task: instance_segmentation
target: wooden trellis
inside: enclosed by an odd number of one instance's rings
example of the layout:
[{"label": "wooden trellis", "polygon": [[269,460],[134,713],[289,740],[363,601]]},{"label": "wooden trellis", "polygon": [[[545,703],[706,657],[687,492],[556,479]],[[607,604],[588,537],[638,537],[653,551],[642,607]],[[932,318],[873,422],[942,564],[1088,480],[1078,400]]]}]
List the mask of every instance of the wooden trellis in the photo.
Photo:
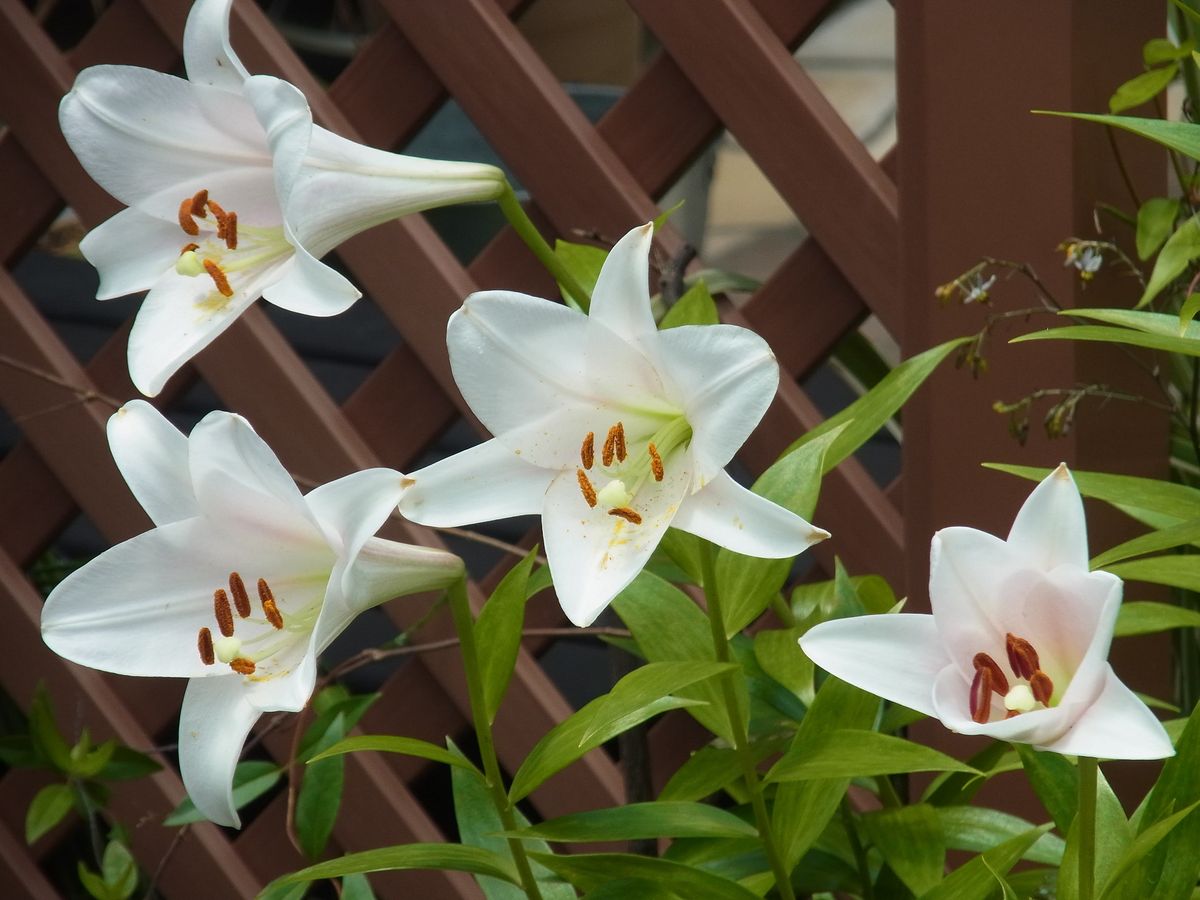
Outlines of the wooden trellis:
[{"label": "wooden trellis", "polygon": [[[1030,86],[1054,82],[1053,104],[1079,109],[1104,93],[1083,80],[1111,70],[1108,87],[1136,71],[1137,47],[1161,28],[1161,8],[1148,0],[1124,4],[1118,24],[1072,0],[1049,10],[964,11],[950,1],[898,3],[901,95],[899,157],[875,162],[791,54],[833,5],[829,0],[634,0],[632,6],[663,49],[598,124],[591,125],[509,19],[523,5],[515,0],[381,0],[388,18],[326,91],[255,5],[235,3],[233,43],[250,71],[278,74],[302,88],[323,126],[376,147],[401,148],[450,94],[532,195],[532,215],[552,234],[583,228],[615,236],[657,214],[655,201],[725,127],[732,132],[812,234],[743,306],[724,313],[768,337],[785,372],[776,403],[739,458],[756,472],[822,417],[799,384],[842,337],[873,313],[907,353],[979,326],[964,314],[939,314],[930,300],[933,285],[955,275],[1007,234],[1002,220],[953,231],[954,204],[937,166],[969,168],[979,141],[998,141],[1012,153],[1025,153],[1031,133],[1054,153],[1051,125],[1023,120],[977,125],[982,108],[1040,105]],[[103,430],[110,406],[78,396],[136,397],[125,372],[125,327],[85,364],[79,361],[9,273],[65,205],[91,228],[119,208],[80,168],[57,129],[56,105],[82,66],[116,62],[169,70],[177,66],[188,0],[114,0],[75,48],[61,53],[21,0],[0,0],[0,123],[0,353],[40,372],[0,370],[0,403],[23,439],[0,463],[0,595],[7,621],[0,631],[0,684],[22,704],[43,679],[55,697],[74,698],[92,732],[137,747],[154,747],[176,713],[181,683],[113,678],[63,662],[42,647],[37,628],[41,599],[23,571],[80,512],[114,543],[149,527],[111,462]],[[161,395],[167,408],[199,377],[217,393],[222,407],[245,414],[298,477],[319,483],[374,464],[406,469],[465,409],[451,378],[444,342],[445,320],[472,289],[504,287],[551,297],[554,288],[512,232],[503,232],[464,268],[420,216],[377,227],[340,248],[342,262],[404,339],[342,404],[336,403],[261,309],[251,309]],[[828,476],[817,520],[843,540],[817,553],[827,568],[835,551],[852,572],[876,572],[918,595],[930,527],[950,522],[924,489],[935,470],[961,494],[1000,497],[993,483],[971,481],[983,456],[1016,458],[1015,448],[970,452],[1004,431],[986,404],[1028,382],[1027,370],[966,402],[961,380],[938,379],[912,415],[920,423],[944,418],[945,403],[963,404],[955,455],[926,430],[906,445],[905,476],[883,489],[852,459]],[[158,885],[171,898],[250,895],[267,880],[304,863],[285,838],[285,797],[277,796],[239,834],[199,824],[173,850]],[[409,786],[426,769],[419,760],[355,755],[348,762],[344,810],[334,830],[333,851],[445,838]],[[396,730],[437,742],[469,722],[467,694],[455,653],[425,655],[397,670],[363,724],[364,730]],[[1049,161],[1052,198],[1002,251],[1041,260],[1065,234],[1086,229],[1089,202],[1112,178],[1100,140],[1060,124],[1068,152]],[[570,706],[538,664],[536,644],[527,642],[497,727],[498,754],[509,771]],[[0,777],[0,882],[35,898],[56,895],[22,837],[24,809],[40,782],[25,771]],[[124,784],[114,800],[143,867],[153,870],[175,834],[157,824],[184,792],[171,766],[155,777]],[[598,750],[532,795],[532,806],[544,817],[621,802],[624,788],[614,761]],[[373,878],[380,897],[478,897],[474,881],[461,873],[415,872]],[[968,56],[1002,32],[1027,75],[972,105],[970,87],[986,82]],[[675,765],[689,747],[688,730],[668,716],[650,734],[654,759]],[[1017,214],[1011,193],[981,177],[967,207],[988,204],[989,216]],[[426,529],[392,523],[389,536],[431,546],[441,540]],[[384,610],[402,628],[424,607],[397,601]],[[1161,179],[1148,155],[1133,166],[1151,190]],[[1004,523],[1016,503],[998,503],[978,524]],[[1029,61],[1040,52],[1071,52],[1059,68]],[[556,608],[544,604],[531,624],[562,624]],[[287,739],[276,733],[265,742],[268,753],[286,759]],[[432,640],[451,633],[448,615],[421,633]],[[1049,452],[1075,461],[1083,451],[1071,443]],[[682,246],[669,228],[661,241],[668,254]],[[1075,289],[1065,273],[1054,274],[1065,296]],[[1067,353],[1072,373],[1093,364]],[[474,587],[478,606],[495,574]],[[1087,42],[1072,31],[1090,15]],[[1036,442],[1030,460],[1048,461]]]}]

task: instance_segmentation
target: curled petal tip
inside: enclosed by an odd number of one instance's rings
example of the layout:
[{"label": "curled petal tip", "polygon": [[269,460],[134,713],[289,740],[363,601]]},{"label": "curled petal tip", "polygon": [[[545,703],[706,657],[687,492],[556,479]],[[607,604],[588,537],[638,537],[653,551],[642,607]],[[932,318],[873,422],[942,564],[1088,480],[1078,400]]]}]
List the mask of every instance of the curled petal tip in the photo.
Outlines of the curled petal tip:
[{"label": "curled petal tip", "polygon": [[1060,462],[1052,474],[1057,478],[1067,480],[1071,479],[1069,468],[1065,462]]},{"label": "curled petal tip", "polygon": [[824,529],[814,526],[811,533],[811,536],[813,543],[824,541],[832,537],[830,533]]},{"label": "curled petal tip", "polygon": [[644,235],[652,233],[654,228],[654,223],[655,222],[651,221],[646,223],[638,229],[640,233]]}]

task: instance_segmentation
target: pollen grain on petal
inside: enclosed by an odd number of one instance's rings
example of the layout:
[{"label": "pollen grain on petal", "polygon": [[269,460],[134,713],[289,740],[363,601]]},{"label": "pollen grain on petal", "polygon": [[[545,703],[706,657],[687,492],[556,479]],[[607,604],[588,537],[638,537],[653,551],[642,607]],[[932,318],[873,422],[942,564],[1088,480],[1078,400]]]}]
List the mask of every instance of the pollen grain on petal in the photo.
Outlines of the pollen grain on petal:
[{"label": "pollen grain on petal", "polygon": [[275,629],[280,630],[284,627],[283,619],[272,591],[265,579],[259,577],[257,585],[260,601],[266,618]]},{"label": "pollen grain on petal", "polygon": [[251,603],[242,578],[237,571],[229,573],[229,586],[238,615],[242,618],[248,617],[251,613]]},{"label": "pollen grain on petal", "polygon": [[212,279],[219,293],[226,297],[232,297],[234,292],[224,272],[217,263],[210,259],[205,259],[202,266]]},{"label": "pollen grain on petal", "polygon": [[1011,633],[1006,633],[1006,650],[1012,671],[1020,678],[1030,679],[1040,667],[1038,654],[1030,642]]},{"label": "pollen grain on petal", "polygon": [[661,482],[665,476],[665,471],[662,459],[655,445],[652,441],[647,448],[650,459],[650,466],[655,481]]},{"label": "pollen grain on petal", "polygon": [[226,214],[225,222],[224,237],[227,249],[232,250],[237,249],[238,243],[237,216],[236,212],[231,211]]},{"label": "pollen grain on petal", "polygon": [[1053,694],[1053,683],[1049,676],[1043,671],[1039,669],[1033,673],[1029,680],[1029,685],[1035,699],[1044,705],[1048,705]]},{"label": "pollen grain on petal", "polygon": [[180,205],[178,215],[178,222],[182,230],[187,234],[191,236],[197,236],[199,233],[199,228],[192,216],[191,212],[192,198],[184,198]]},{"label": "pollen grain on petal", "polygon": [[199,249],[199,244],[193,242],[189,242],[182,247],[180,251],[181,256],[186,253],[193,252]]},{"label": "pollen grain on petal", "polygon": [[239,674],[246,675],[252,675],[256,670],[256,665],[254,661],[243,657],[237,657],[230,661],[229,665],[231,669]]},{"label": "pollen grain on petal", "polygon": [[614,427],[615,429],[615,454],[618,462],[624,462],[627,456],[627,451],[625,434],[622,422],[618,421]]},{"label": "pollen grain on petal", "polygon": [[234,632],[234,623],[232,611],[226,590],[219,588],[214,591],[213,599],[214,607],[214,614],[221,634],[225,637],[231,637]]},{"label": "pollen grain on petal", "polygon": [[584,469],[589,470],[593,467],[595,456],[595,436],[594,432],[589,431],[583,440],[581,447],[581,461]]},{"label": "pollen grain on petal", "polygon": [[616,507],[608,510],[608,514],[614,516],[618,517],[636,525],[640,525],[643,521],[641,515],[629,507]]},{"label": "pollen grain on petal", "polygon": [[201,189],[191,198],[190,205],[190,214],[195,217],[204,219],[208,216],[205,208],[208,201],[208,193],[207,189]]},{"label": "pollen grain on petal", "polygon": [[577,479],[582,494],[589,507],[594,508],[597,504],[597,492],[585,473],[584,469],[581,468],[577,470]]},{"label": "pollen grain on petal", "polygon": [[204,665],[212,665],[215,661],[215,654],[212,635],[210,629],[206,627],[202,627],[199,631],[198,636],[198,649],[201,660]]},{"label": "pollen grain on petal", "polygon": [[978,671],[985,668],[989,670],[992,690],[1001,695],[1006,695],[1009,690],[1008,681],[1002,670],[993,658],[985,652],[980,652],[973,657],[973,666]]}]

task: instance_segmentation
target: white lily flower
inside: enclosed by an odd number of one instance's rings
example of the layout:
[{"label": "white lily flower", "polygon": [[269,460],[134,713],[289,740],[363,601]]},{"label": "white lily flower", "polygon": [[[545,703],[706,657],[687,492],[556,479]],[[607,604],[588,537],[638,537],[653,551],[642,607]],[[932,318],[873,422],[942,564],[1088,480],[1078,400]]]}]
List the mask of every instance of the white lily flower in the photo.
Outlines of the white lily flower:
[{"label": "white lily flower", "polygon": [[940,719],[952,731],[1031,745],[1065,754],[1111,759],[1154,759],[1174,755],[1170,739],[1151,711],[1117,677],[1106,660],[1122,595],[1122,581],[1108,572],[1089,572],[1086,527],[1082,501],[1065,463],[1039,484],[1020,510],[1006,541],[967,526],[943,529],[934,536],[931,551],[930,597],[933,615],[910,614],[876,615],[836,620],[817,625],[800,639],[801,647],[815,663],[841,679],[887,699]]},{"label": "white lily flower", "polygon": [[198,810],[217,824],[239,825],[231,794],[232,775],[248,732],[263,711],[301,710],[315,687],[316,657],[364,610],[399,595],[446,587],[463,573],[462,561],[448,553],[372,537],[395,508],[403,476],[392,470],[370,468],[301,494],[283,466],[243,418],[229,413],[211,412],[186,438],[149,404],[135,399],[112,416],[108,428],[110,446],[120,471],[156,527],[108,550],[68,576],[48,597],[42,615],[42,637],[53,651],[74,662],[121,675],[189,677],[180,720],[179,759],[184,783]]},{"label": "white lily flower", "polygon": [[686,326],[659,332],[652,317],[648,287],[648,259],[653,227],[649,223],[628,233],[612,250],[597,280],[588,316],[556,302],[510,292],[482,292],[471,295],[448,322],[448,346],[454,377],[469,406],[495,438],[412,474],[399,506],[407,518],[430,525],[451,526],[527,514],[542,515],[544,543],[558,597],[568,618],[577,625],[589,625],[642,568],[670,524],[739,552],[764,557],[791,557],[829,534],[739,485],[722,470],[767,410],[778,383],[778,366],[766,342],[746,329],[730,325]]},{"label": "white lily flower", "polygon": [[259,296],[285,309],[316,316],[330,316],[346,310],[361,294],[345,277],[318,259],[351,236],[392,218],[447,204],[496,199],[506,182],[495,166],[400,156],[351,142],[314,125],[305,97],[292,84],[267,76],[250,76],[230,48],[228,33],[229,0],[197,0],[189,16],[183,41],[187,80],[134,66],[97,66],[83,70],[59,108],[63,133],[85,169],[105,190],[129,207],[89,232],[79,249],[100,272],[99,300],[149,290],[129,338],[129,368],[134,383],[145,395],[157,395],[168,378],[233,322]]}]

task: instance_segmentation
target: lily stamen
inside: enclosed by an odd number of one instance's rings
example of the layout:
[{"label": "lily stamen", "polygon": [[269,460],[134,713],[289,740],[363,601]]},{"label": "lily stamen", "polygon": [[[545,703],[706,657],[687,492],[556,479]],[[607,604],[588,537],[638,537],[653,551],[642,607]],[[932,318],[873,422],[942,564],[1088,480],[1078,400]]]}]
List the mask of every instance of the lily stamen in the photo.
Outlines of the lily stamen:
[{"label": "lily stamen", "polygon": [[191,210],[192,206],[192,198],[185,198],[180,204],[178,216],[178,222],[182,230],[187,234],[191,236],[197,236],[199,233],[199,228],[192,216]]},{"label": "lily stamen", "polygon": [[208,217],[205,208],[208,201],[208,193],[207,189],[201,189],[191,198],[190,207],[190,215],[202,219]]},{"label": "lily stamen", "polygon": [[193,252],[199,249],[199,244],[193,242],[189,242],[182,247],[180,253],[181,256],[186,253]]},{"label": "lily stamen", "polygon": [[624,428],[622,422],[618,421],[614,427],[615,431],[615,452],[618,462],[624,462],[627,456],[627,452]]},{"label": "lily stamen", "polygon": [[234,622],[231,607],[225,589],[218,588],[213,594],[214,613],[220,632],[225,637],[231,637],[234,632]]},{"label": "lily stamen", "polygon": [[1037,670],[1041,669],[1038,654],[1030,642],[1011,633],[1006,633],[1006,650],[1012,670],[1020,678],[1030,679]]},{"label": "lily stamen", "polygon": [[581,461],[584,469],[589,470],[593,467],[595,455],[595,436],[594,432],[589,431],[582,442],[581,449]]},{"label": "lily stamen", "polygon": [[617,425],[613,425],[608,432],[602,450],[601,462],[604,467],[610,467],[613,462],[615,454],[616,434]]},{"label": "lily stamen", "polygon": [[284,622],[272,592],[265,579],[259,577],[257,585],[260,601],[266,618],[276,630],[283,630]]},{"label": "lily stamen", "polygon": [[203,627],[199,630],[198,639],[198,649],[201,660],[204,665],[213,665],[215,661],[215,655],[211,631],[207,627]]},{"label": "lily stamen", "polygon": [[247,618],[251,613],[251,603],[242,578],[238,572],[232,572],[229,577],[229,586],[238,614],[241,618]]},{"label": "lily stamen", "polygon": [[1003,695],[1007,694],[1009,690],[1008,680],[999,666],[991,656],[981,651],[973,659],[973,665],[976,671],[986,668],[990,671],[992,688],[997,693]]},{"label": "lily stamen", "polygon": [[243,657],[239,657],[232,660],[229,664],[230,668],[239,674],[246,675],[252,675],[256,670],[256,665],[254,661]]},{"label": "lily stamen", "polygon": [[1029,685],[1033,695],[1036,700],[1044,705],[1048,705],[1053,694],[1053,683],[1049,676],[1043,671],[1039,670],[1033,673],[1029,680]]},{"label": "lily stamen", "polygon": [[640,525],[643,521],[641,515],[629,507],[618,507],[607,510],[609,515],[616,516],[636,525]]},{"label": "lily stamen", "polygon": [[597,494],[594,487],[588,478],[583,469],[577,469],[577,479],[582,494],[589,507],[594,508],[597,503]]},{"label": "lily stamen", "polygon": [[236,249],[238,244],[237,216],[236,212],[230,211],[226,216],[224,224],[225,228],[224,238],[226,243],[227,249],[232,250]]},{"label": "lily stamen", "polygon": [[647,448],[650,459],[651,470],[655,481],[661,482],[665,476],[665,471],[662,459],[657,450],[655,445],[652,441]]},{"label": "lily stamen", "polygon": [[975,675],[972,681],[969,697],[969,709],[972,720],[978,724],[986,724],[990,718],[991,695],[993,691],[992,672],[990,668],[983,666],[976,669]]},{"label": "lily stamen", "polygon": [[234,292],[224,272],[217,263],[210,259],[205,259],[202,264],[205,270],[213,280],[219,293],[226,297],[232,297]]}]

